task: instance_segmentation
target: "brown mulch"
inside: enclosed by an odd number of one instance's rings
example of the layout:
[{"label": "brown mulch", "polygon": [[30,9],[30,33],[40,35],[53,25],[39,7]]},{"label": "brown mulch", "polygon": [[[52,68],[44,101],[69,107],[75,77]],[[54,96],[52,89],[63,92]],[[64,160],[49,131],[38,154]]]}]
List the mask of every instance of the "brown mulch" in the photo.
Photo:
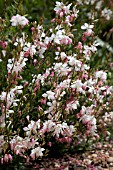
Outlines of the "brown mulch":
[{"label": "brown mulch", "polygon": [[48,158],[42,159],[44,160],[38,163],[35,163],[31,165],[26,166],[26,169],[24,170],[113,170],[113,140],[108,141],[101,143],[98,142],[92,150],[87,151],[83,153],[79,153],[64,155],[63,158]]}]

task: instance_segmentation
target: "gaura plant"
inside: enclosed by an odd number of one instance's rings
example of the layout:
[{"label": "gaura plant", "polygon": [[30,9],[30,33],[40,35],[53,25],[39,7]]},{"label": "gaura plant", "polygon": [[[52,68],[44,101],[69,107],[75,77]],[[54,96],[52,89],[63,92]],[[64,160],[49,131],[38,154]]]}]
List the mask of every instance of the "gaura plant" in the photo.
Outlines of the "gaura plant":
[{"label": "gaura plant", "polygon": [[[92,144],[94,141],[99,140],[101,134],[105,135],[108,134],[105,121],[113,116],[109,106],[110,96],[113,90],[112,86],[107,86],[107,71],[95,69],[95,71],[90,68],[90,59],[98,50],[98,43],[96,43],[93,29],[95,27],[94,22],[81,25],[79,29],[76,29],[76,22],[79,12],[76,5],[70,4],[66,5],[62,2],[57,1],[54,10],[56,14],[55,18],[51,20],[51,25],[45,28],[44,25],[40,25],[35,22],[30,23],[26,17],[18,14],[12,17],[9,23],[1,19],[1,41],[0,40],[1,56],[0,65],[2,69],[1,72],[1,92],[0,96],[1,112],[0,120],[1,126],[0,146],[1,162],[2,164],[11,162],[17,157],[23,157],[27,162],[38,159],[53,153],[63,152],[71,149],[76,151],[77,147],[83,147],[88,144]],[[2,33],[10,24],[10,26],[5,37]],[[80,42],[76,38],[79,33],[80,30]]]}]

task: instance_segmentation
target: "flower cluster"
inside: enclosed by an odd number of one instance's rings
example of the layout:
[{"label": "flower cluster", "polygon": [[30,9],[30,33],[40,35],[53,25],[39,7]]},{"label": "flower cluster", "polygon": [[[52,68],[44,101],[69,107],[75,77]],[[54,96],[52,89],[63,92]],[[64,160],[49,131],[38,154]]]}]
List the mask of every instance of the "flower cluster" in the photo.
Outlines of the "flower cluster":
[{"label": "flower cluster", "polygon": [[[0,120],[2,132],[2,136],[0,138],[0,145],[1,163],[6,163],[11,162],[14,156],[20,156],[24,158],[28,161],[37,159],[45,154],[49,154],[49,150],[56,145],[65,145],[67,149],[76,147],[79,144],[90,140],[90,144],[94,139],[98,139],[98,135],[106,125],[101,121],[101,117],[105,121],[111,117],[111,109],[109,112],[109,107],[110,95],[112,94],[113,90],[112,86],[107,86],[107,71],[101,70],[97,68],[93,70],[90,66],[90,60],[98,50],[98,44],[95,43],[94,30],[94,22],[86,23],[81,24],[79,31],[74,29],[77,16],[79,15],[79,10],[77,10],[77,6],[72,6],[72,4],[66,5],[62,2],[57,1],[54,10],[56,14],[55,18],[51,21],[51,28],[44,30],[44,26],[34,23],[27,23],[29,22],[25,17],[18,14],[12,17],[10,21],[12,26],[10,31],[15,30],[21,26],[22,26],[20,32],[10,38],[8,38],[7,43],[8,48],[5,48],[7,56],[6,59],[3,55],[1,63],[6,64],[4,79],[6,80],[5,85],[3,85],[0,96],[1,112]],[[31,29],[30,35],[22,30],[25,26],[29,28],[29,24]],[[80,30],[79,41],[76,37]],[[91,1],[92,5],[97,1]]]},{"label": "flower cluster", "polygon": [[17,15],[12,17],[10,21],[11,21],[12,25],[12,26],[16,26],[20,25],[23,26],[27,25],[29,21],[28,20],[27,18],[18,14]]}]

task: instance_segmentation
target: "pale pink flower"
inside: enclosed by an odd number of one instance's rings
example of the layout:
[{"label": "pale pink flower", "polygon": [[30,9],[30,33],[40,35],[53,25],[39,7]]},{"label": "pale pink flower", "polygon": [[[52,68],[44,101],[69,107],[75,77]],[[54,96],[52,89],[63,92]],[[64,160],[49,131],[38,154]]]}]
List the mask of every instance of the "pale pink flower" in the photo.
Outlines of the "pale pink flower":
[{"label": "pale pink flower", "polygon": [[29,23],[28,19],[23,16],[22,16],[18,14],[16,16],[12,16],[11,20],[10,21],[12,24],[12,26],[18,26],[19,25],[24,26],[28,24]]},{"label": "pale pink flower", "polygon": [[56,11],[56,14],[60,14],[62,12],[66,13],[64,14],[69,14],[70,12],[70,8],[72,4],[70,4],[67,6],[64,5],[63,2],[60,2],[56,1],[56,8],[55,6],[54,11]]},{"label": "pale pink flower", "polygon": [[31,150],[31,152],[30,156],[31,156],[34,161],[36,159],[34,158],[41,157],[43,156],[43,151],[46,149],[39,147],[36,148]]},{"label": "pale pink flower", "polygon": [[31,120],[29,125],[27,126],[29,127],[24,127],[23,130],[26,131],[26,135],[29,136],[33,133],[36,134],[37,133],[37,129],[41,128],[40,127],[40,119],[36,122],[32,120]]},{"label": "pale pink flower", "polygon": [[101,80],[106,81],[107,77],[107,73],[101,70],[102,71],[99,71],[95,72],[95,77],[96,79],[100,78]]},{"label": "pale pink flower", "polygon": [[92,25],[90,25],[86,23],[85,24],[81,26],[81,29],[85,30],[89,33],[91,33],[89,34],[93,33],[92,28],[94,27],[93,23]]},{"label": "pale pink flower", "polygon": [[111,10],[111,9],[104,8],[102,11],[101,16],[105,17],[107,19],[105,20],[110,20],[111,17],[113,13]]}]

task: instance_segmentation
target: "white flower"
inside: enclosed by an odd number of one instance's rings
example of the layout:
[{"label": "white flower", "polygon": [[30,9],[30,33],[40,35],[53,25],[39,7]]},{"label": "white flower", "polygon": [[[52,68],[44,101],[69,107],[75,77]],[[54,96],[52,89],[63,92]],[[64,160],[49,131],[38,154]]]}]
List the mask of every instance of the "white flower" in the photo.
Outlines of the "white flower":
[{"label": "white flower", "polygon": [[65,80],[58,85],[58,87],[65,88],[69,88],[70,86],[71,79],[67,79]]},{"label": "white flower", "polygon": [[86,23],[85,24],[81,26],[81,29],[85,30],[90,29],[91,29],[95,26],[94,25],[90,25]]},{"label": "white flower", "polygon": [[54,43],[59,44],[63,44],[67,45],[72,43],[72,40],[69,36],[65,35],[65,30],[63,29],[59,29],[60,25],[59,24],[59,28],[57,25],[56,30],[58,29],[58,30],[55,35],[54,32],[51,36],[51,37],[54,41]]},{"label": "white flower", "polygon": [[6,98],[6,92],[2,92],[1,96],[0,94],[0,99],[3,100],[7,99]]},{"label": "white flower", "polygon": [[29,125],[27,126],[29,127],[24,127],[23,130],[26,131],[26,135],[29,136],[30,136],[32,132],[35,134],[37,133],[37,129],[41,128],[40,127],[40,119],[36,122],[35,123],[32,119]]},{"label": "white flower", "polygon": [[103,1],[101,0],[97,2],[95,8],[95,9],[99,10],[103,7],[102,6]]},{"label": "white flower", "polygon": [[61,10],[64,5],[62,2],[60,2],[56,1],[56,8],[55,6],[54,11],[56,11],[56,12]]},{"label": "white flower", "polygon": [[69,14],[70,12],[70,8],[72,4],[72,3],[67,6],[66,6],[61,2],[56,1],[56,7],[54,8],[54,12],[55,10],[57,14],[58,13],[62,11],[62,9],[65,14]]},{"label": "white flower", "polygon": [[63,91],[60,95],[62,98],[66,93],[66,91]]},{"label": "white flower", "polygon": [[26,52],[30,52],[29,53],[32,58],[33,56],[36,52],[36,46],[35,45],[31,45],[31,43],[27,43],[25,47],[22,49]]},{"label": "white flower", "polygon": [[71,135],[74,131],[75,133],[75,127],[72,125],[70,125],[69,128]]},{"label": "white flower", "polygon": [[38,157],[42,156],[41,157],[43,156],[43,151],[46,149],[39,147],[36,148],[31,150],[31,154],[30,155],[34,160],[36,155],[36,157]]},{"label": "white flower", "polygon": [[91,115],[93,107],[95,106],[93,105],[92,105],[89,107],[82,106],[82,108],[81,112],[82,116],[81,115],[80,121],[83,120],[81,121],[85,124],[87,124],[89,133],[92,133],[90,134],[94,135],[97,128],[96,123],[96,117],[95,119],[94,115]]},{"label": "white flower", "polygon": [[66,59],[66,53],[65,52],[61,52],[61,58],[62,60]]},{"label": "white flower", "polygon": [[106,81],[107,77],[107,73],[101,70],[102,71],[97,71],[95,74],[95,78],[98,79],[99,78],[103,80],[104,81]]},{"label": "white flower", "polygon": [[55,99],[55,93],[51,91],[48,91],[41,96],[46,97],[50,100],[51,98],[51,100]]},{"label": "white flower", "polygon": [[81,71],[88,70],[91,68],[86,64],[82,64],[82,66]]},{"label": "white flower", "polygon": [[60,134],[64,135],[65,136],[71,136],[72,134],[75,130],[74,126],[72,125],[68,126],[66,122],[61,123],[63,124],[58,123],[55,127],[55,131],[54,131],[53,135],[56,135],[58,138]]},{"label": "white flower", "polygon": [[89,5],[89,4],[93,5],[97,0],[84,0],[84,2],[83,0],[84,4]]},{"label": "white flower", "polygon": [[78,92],[85,94],[85,92],[82,87],[83,87],[84,84],[80,81],[82,80],[76,80],[76,81],[72,83],[71,88],[75,88],[77,91]]},{"label": "white flower", "polygon": [[110,16],[111,17],[113,13],[110,9],[105,8],[102,10],[102,14],[101,15],[107,19],[105,20],[110,20]]},{"label": "white flower", "polygon": [[90,49],[92,52],[96,52],[97,50],[97,49],[94,44],[92,45],[91,45]]},{"label": "white flower", "polygon": [[72,69],[68,67],[67,63],[62,64],[64,63],[56,63],[54,67],[55,72],[60,76],[67,75],[71,70]]},{"label": "white flower", "polygon": [[[20,53],[20,57],[18,61],[16,61],[14,60],[14,58],[11,59],[8,59],[7,70],[8,70],[8,73],[13,73],[13,72],[16,72],[18,74],[18,72],[21,72],[23,67],[26,65],[26,61],[29,59],[23,57],[23,53],[22,52]],[[14,61],[15,61],[15,62]]]},{"label": "white flower", "polygon": [[67,106],[66,110],[73,110],[77,109],[78,104],[79,106],[79,101],[72,101],[68,103]]},{"label": "white flower", "polygon": [[[2,92],[1,96],[0,94],[0,99],[3,100],[7,100],[7,108],[9,108],[13,103],[13,106],[17,106],[17,101],[18,103],[19,99],[15,99],[16,94],[21,94],[22,92],[22,90],[23,86],[19,85],[21,86],[15,86],[15,88],[11,89],[6,95],[6,92]],[[6,97],[7,97],[7,98],[6,99]]]},{"label": "white flower", "polygon": [[6,50],[2,50],[2,53],[5,58],[6,55]]},{"label": "white flower", "polygon": [[15,42],[14,45],[15,46],[19,45],[18,44],[22,47],[24,46],[25,42],[25,33],[23,31],[22,36],[23,37],[19,38],[17,37]]},{"label": "white flower", "polygon": [[54,129],[55,124],[52,120],[48,120],[43,123],[43,128],[42,126],[41,132],[42,134],[46,132],[46,131],[49,132],[53,131]]},{"label": "white flower", "polygon": [[15,93],[21,94],[22,92],[23,86],[21,85],[19,86],[17,86],[13,89],[17,92]]},{"label": "white flower", "polygon": [[74,16],[77,17],[77,15],[79,11],[79,10],[76,9],[76,4],[73,8]]},{"label": "white flower", "polygon": [[90,25],[86,23],[85,24],[81,26],[81,29],[85,30],[89,33],[92,33],[93,32],[92,29],[94,26],[95,25]]},{"label": "white flower", "polygon": [[22,16],[18,14],[17,15],[12,17],[10,21],[11,23],[12,21],[12,26],[16,26],[20,25],[23,26],[27,25],[29,21],[23,16]]},{"label": "white flower", "polygon": [[78,71],[80,71],[82,64],[82,62],[78,60],[73,56],[69,56],[71,57],[68,57],[69,61],[69,65],[74,66],[75,66],[75,70]]},{"label": "white flower", "polygon": [[57,124],[55,127],[54,136],[55,134],[58,138],[60,133],[63,134],[62,124]]}]

